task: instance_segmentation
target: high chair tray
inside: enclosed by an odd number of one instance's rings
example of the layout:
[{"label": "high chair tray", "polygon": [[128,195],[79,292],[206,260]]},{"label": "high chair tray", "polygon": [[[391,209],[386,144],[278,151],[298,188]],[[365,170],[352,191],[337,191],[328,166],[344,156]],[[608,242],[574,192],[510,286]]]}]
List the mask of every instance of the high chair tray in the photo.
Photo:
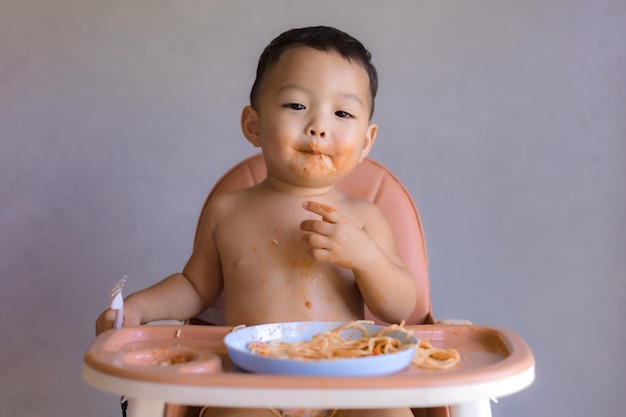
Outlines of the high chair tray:
[{"label": "high chair tray", "polygon": [[88,349],[84,357],[83,376],[90,384],[105,391],[137,397],[153,398],[168,402],[202,405],[263,407],[318,407],[322,405],[332,407],[416,407],[446,405],[509,395],[530,385],[534,379],[534,358],[526,343],[514,332],[506,329],[473,325],[429,325],[407,326],[419,340],[426,340],[436,347],[457,349],[461,356],[461,363],[457,368],[449,370],[427,370],[411,366],[401,371],[389,375],[365,377],[304,376],[258,374],[245,372],[232,365],[222,339],[233,327],[188,325],[180,326],[163,325],[130,327],[105,332],[98,336]]}]

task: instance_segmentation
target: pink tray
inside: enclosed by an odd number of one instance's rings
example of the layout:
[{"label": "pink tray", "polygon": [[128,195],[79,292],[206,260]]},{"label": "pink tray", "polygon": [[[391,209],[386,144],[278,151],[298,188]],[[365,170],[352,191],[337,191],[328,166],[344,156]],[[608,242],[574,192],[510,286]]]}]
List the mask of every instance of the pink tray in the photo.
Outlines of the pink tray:
[{"label": "pink tray", "polygon": [[[228,357],[222,340],[232,327],[186,325],[182,326],[140,326],[107,331],[96,338],[85,354],[84,361],[86,366],[108,375],[134,380],[186,385],[247,388],[263,387],[284,388],[368,388],[383,387],[388,388],[427,387],[455,385],[495,381],[524,372],[534,366],[534,357],[526,344],[515,332],[505,329],[472,325],[431,325],[409,326],[418,339],[429,340],[435,347],[456,348],[461,354],[461,363],[458,368],[444,371],[436,371],[410,367],[395,374],[372,377],[336,377],[271,375],[247,373],[234,368]],[[155,366],[152,362],[158,359],[181,354],[193,359],[184,363],[166,366]]]}]

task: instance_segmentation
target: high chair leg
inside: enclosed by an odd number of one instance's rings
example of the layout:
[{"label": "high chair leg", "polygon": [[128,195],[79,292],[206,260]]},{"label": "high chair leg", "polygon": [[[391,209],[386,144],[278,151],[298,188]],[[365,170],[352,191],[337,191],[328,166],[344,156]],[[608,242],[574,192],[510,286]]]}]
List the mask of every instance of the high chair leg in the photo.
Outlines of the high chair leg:
[{"label": "high chair leg", "polygon": [[482,400],[468,403],[457,404],[450,406],[450,417],[491,417],[491,407],[489,399]]},{"label": "high chair leg", "polygon": [[126,412],[126,417],[162,417],[164,412],[165,404],[163,401],[145,398],[127,398],[128,402],[128,406]]}]

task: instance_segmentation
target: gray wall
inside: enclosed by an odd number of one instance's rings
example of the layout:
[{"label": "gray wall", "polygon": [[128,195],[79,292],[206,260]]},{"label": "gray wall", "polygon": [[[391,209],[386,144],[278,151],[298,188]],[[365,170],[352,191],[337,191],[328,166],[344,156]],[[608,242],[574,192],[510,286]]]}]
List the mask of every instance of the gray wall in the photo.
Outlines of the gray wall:
[{"label": "gray wall", "polygon": [[112,283],[127,273],[131,292],[180,269],[189,254],[197,216],[209,187],[230,165],[255,151],[241,136],[238,123],[261,48],[283,29],[310,24],[334,24],[361,39],[372,51],[382,80],[375,118],[381,129],[372,155],[394,169],[416,198],[426,228],[435,315],[439,318],[466,318],[478,323],[512,328],[523,336],[536,354],[537,380],[528,390],[500,400],[493,408],[495,416],[623,416],[624,381],[626,240],[626,4],[620,0],[436,1],[237,1],[158,1],[0,0],[0,261],[1,293],[0,416],[66,415],[118,416],[118,398],[87,386],[80,377],[82,354],[93,339],[93,321],[106,304]]}]

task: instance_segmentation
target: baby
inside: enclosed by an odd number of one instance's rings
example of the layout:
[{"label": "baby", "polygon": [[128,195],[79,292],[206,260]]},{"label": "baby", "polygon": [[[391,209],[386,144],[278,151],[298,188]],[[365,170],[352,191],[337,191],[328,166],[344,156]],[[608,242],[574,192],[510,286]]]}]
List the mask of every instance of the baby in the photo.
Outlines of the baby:
[{"label": "baby", "polygon": [[[244,107],[241,117],[242,134],[252,145],[261,149],[267,168],[267,179],[250,188],[215,195],[202,213],[195,248],[182,272],[171,275],[153,286],[130,295],[125,300],[124,325],[129,326],[161,319],[189,319],[212,305],[223,291],[225,299],[226,325],[251,325],[272,322],[299,321],[349,321],[363,318],[364,304],[381,320],[392,323],[407,319],[414,308],[418,291],[413,277],[399,257],[391,230],[383,214],[373,203],[343,194],[334,185],[350,173],[368,154],[376,138],[377,126],[371,122],[377,88],[377,74],[366,47],[349,35],[329,26],[288,30],[272,41],[261,54],[248,106]],[[276,416],[276,410],[224,409],[212,408],[206,411],[203,416]],[[334,416],[413,416],[408,408],[388,410],[338,410]],[[112,310],[101,313],[96,323],[97,334],[112,327]],[[328,415],[311,411],[308,415]]]}]

